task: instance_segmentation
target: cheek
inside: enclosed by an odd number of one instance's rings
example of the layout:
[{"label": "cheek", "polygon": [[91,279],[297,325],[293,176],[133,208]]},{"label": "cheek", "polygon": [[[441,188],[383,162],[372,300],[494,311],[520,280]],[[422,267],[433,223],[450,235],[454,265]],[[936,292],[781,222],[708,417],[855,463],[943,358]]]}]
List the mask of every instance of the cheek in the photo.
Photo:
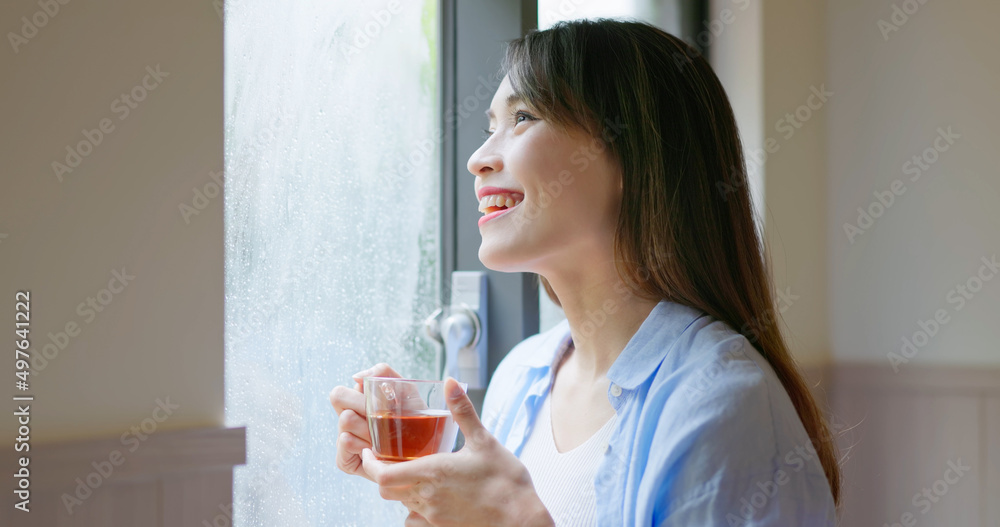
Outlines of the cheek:
[{"label": "cheek", "polygon": [[566,179],[551,178],[546,182],[544,190],[550,195],[558,195],[552,199],[554,208],[558,207],[560,214],[574,218],[581,223],[592,227],[605,224],[617,219],[617,212],[620,207],[621,193],[613,174],[594,166],[582,172],[572,172],[573,178],[569,184],[565,183]]}]

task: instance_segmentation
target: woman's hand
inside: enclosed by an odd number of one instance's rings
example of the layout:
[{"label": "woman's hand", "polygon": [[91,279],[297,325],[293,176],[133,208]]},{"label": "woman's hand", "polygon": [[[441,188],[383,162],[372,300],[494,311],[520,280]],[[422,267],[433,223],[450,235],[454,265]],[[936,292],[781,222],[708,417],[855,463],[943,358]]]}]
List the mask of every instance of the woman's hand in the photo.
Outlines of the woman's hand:
[{"label": "woman's hand", "polygon": [[371,448],[371,441],[368,427],[363,390],[363,378],[367,376],[400,377],[398,373],[386,364],[381,363],[367,370],[352,375],[356,385],[353,389],[346,386],[337,386],[330,392],[330,400],[339,417],[338,421],[337,456],[336,464],[339,469],[349,474],[361,476],[374,481],[362,468],[361,450]]},{"label": "woman's hand", "polygon": [[383,498],[402,502],[411,512],[406,521],[408,527],[433,525],[438,526],[498,525],[505,526],[552,526],[553,522],[534,489],[527,470],[519,460],[487,431],[480,421],[471,401],[455,380],[449,379],[445,385],[450,412],[467,440],[460,452],[436,454],[405,462],[389,464],[377,460],[368,446],[362,450],[363,471],[378,484]]}]

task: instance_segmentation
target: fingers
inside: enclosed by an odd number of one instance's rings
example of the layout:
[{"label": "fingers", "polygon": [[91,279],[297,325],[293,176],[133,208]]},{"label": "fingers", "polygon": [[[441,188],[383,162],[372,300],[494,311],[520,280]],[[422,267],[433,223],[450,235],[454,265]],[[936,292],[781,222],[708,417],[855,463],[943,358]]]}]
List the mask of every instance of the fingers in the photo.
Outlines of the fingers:
[{"label": "fingers", "polygon": [[[453,453],[441,454],[434,454],[419,458],[397,463],[387,463],[379,460],[373,453],[370,448],[364,448],[361,453],[365,473],[369,474],[375,482],[384,487],[413,487],[423,482],[435,487],[441,484],[455,474],[457,470],[457,465]],[[425,489],[420,494],[425,498],[429,497],[425,493],[430,491]]]},{"label": "fingers", "polygon": [[430,527],[431,525],[425,518],[415,511],[411,510],[409,514],[405,520],[404,527]]},{"label": "fingers", "polygon": [[337,386],[329,394],[330,401],[338,416],[338,430],[336,464],[339,469],[349,474],[358,475],[374,481],[364,468],[363,461],[360,455],[363,450],[371,448],[371,440],[367,422],[367,415],[362,382],[365,376],[400,377],[398,373],[385,363],[380,363],[367,370],[357,373],[352,376],[356,384],[353,389],[347,386]]},{"label": "fingers", "polygon": [[385,469],[385,464],[377,460],[371,450],[366,448],[361,452],[362,467],[364,472],[375,482],[382,486],[383,484]]},{"label": "fingers", "polygon": [[371,443],[348,432],[342,432],[338,437],[338,449],[341,449],[348,454],[356,456],[360,456],[362,451],[366,448],[372,448]]},{"label": "fingers", "polygon": [[[342,433],[346,432],[352,434],[366,443],[371,443],[370,432],[368,426],[367,418],[353,410],[347,409],[340,413],[338,421],[338,432]],[[360,453],[359,449],[356,453]]]},{"label": "fingers", "polygon": [[365,408],[365,398],[362,393],[346,386],[336,386],[330,393],[330,401],[338,415],[348,409],[353,410],[359,415],[366,415]]},{"label": "fingers", "polygon": [[375,481],[363,470],[362,461],[358,452],[371,446],[351,434],[346,432],[338,435],[336,463],[337,467],[344,472],[353,475],[358,475],[370,480]]},{"label": "fingers", "polygon": [[[361,453],[363,471],[369,475],[372,480],[382,488],[402,487],[409,488],[420,481],[421,474],[426,474],[423,464],[418,463],[426,458],[411,460],[404,463],[395,463],[391,464],[383,462],[377,459],[370,448],[364,448]],[[412,492],[406,496],[412,498]]]},{"label": "fingers", "polygon": [[389,487],[379,486],[379,495],[385,500],[400,501],[400,502],[413,500],[415,493],[412,487]]},{"label": "fingers", "polygon": [[372,367],[352,375],[352,379],[360,385],[361,385],[364,377],[372,376],[383,377],[402,377],[399,373],[394,370],[386,363],[379,363]]},{"label": "fingers", "polygon": [[380,496],[384,499],[412,504],[423,503],[433,498],[440,482],[436,480],[440,471],[435,469],[423,469],[411,470],[414,462],[420,460],[412,460],[405,463],[387,464],[377,459],[370,449],[366,448],[362,450],[363,469],[379,487]]},{"label": "fingers", "polygon": [[447,404],[455,420],[466,439],[467,444],[482,444],[492,437],[482,424],[472,402],[465,391],[455,379],[449,377],[445,384],[445,391],[447,395]]},{"label": "fingers", "polygon": [[364,472],[359,454],[364,448],[371,448],[369,431],[364,413],[364,395],[346,387],[337,387],[331,394],[331,401],[339,413],[336,464],[339,469],[349,474],[362,476],[371,481],[371,477]]}]

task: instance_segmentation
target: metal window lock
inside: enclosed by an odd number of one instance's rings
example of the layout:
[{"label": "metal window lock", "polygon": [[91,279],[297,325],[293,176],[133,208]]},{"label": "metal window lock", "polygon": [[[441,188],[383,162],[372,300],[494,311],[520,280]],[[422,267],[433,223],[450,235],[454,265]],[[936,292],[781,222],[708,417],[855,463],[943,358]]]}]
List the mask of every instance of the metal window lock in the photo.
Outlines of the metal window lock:
[{"label": "metal window lock", "polygon": [[468,389],[485,389],[487,384],[487,330],[485,322],[487,318],[486,273],[478,271],[457,271],[452,273],[451,304],[445,308],[437,310],[425,320],[425,328],[430,337],[443,345],[443,369],[439,355],[437,369],[443,379],[449,375],[462,382],[468,383]]}]

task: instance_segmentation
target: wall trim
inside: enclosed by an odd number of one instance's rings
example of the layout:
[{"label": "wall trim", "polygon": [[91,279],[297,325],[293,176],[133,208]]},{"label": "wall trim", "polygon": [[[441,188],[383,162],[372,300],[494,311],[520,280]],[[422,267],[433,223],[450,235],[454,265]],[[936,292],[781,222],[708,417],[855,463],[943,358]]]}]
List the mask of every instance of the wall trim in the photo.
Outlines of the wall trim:
[{"label": "wall trim", "polygon": [[[108,527],[148,525],[163,527],[184,527],[216,522],[221,514],[230,522],[233,499],[233,467],[246,463],[246,428],[211,428],[155,431],[141,441],[130,434],[123,442],[122,436],[32,444],[30,454],[30,513],[14,509],[15,495],[8,491],[0,496],[0,525],[84,527]],[[0,464],[11,464],[13,456],[6,456]],[[12,474],[13,466],[4,469],[5,473]]]},{"label": "wall trim", "polygon": [[890,365],[867,363],[844,363],[826,367],[827,373],[838,387],[859,386],[877,390],[918,390],[922,392],[938,391],[956,394],[1000,395],[1000,367],[983,366],[921,365],[901,365],[898,372],[894,372]]},{"label": "wall trim", "polygon": [[108,480],[116,483],[156,478],[182,472],[227,469],[246,463],[246,427],[232,428],[201,428],[155,432],[142,441],[136,436],[131,434],[123,441],[122,436],[32,445],[32,462],[39,474],[39,479],[33,483],[49,488],[69,483],[75,485],[75,477],[84,477],[95,470],[91,463],[108,460],[113,451],[118,451],[126,460],[115,468]]},{"label": "wall trim", "polygon": [[[838,424],[846,427],[836,434],[842,458],[844,505],[840,525],[883,525],[888,518],[897,523],[904,513],[916,514],[921,525],[942,525],[961,517],[963,525],[984,527],[1000,515],[1000,507],[992,497],[1000,494],[1000,366],[903,364],[897,373],[885,362],[832,364],[802,369],[811,379],[824,379],[826,405],[830,410],[835,430]],[[914,493],[937,482],[942,476],[943,467],[957,459],[973,468],[970,474],[956,490],[927,510],[917,508],[913,501]]]}]

